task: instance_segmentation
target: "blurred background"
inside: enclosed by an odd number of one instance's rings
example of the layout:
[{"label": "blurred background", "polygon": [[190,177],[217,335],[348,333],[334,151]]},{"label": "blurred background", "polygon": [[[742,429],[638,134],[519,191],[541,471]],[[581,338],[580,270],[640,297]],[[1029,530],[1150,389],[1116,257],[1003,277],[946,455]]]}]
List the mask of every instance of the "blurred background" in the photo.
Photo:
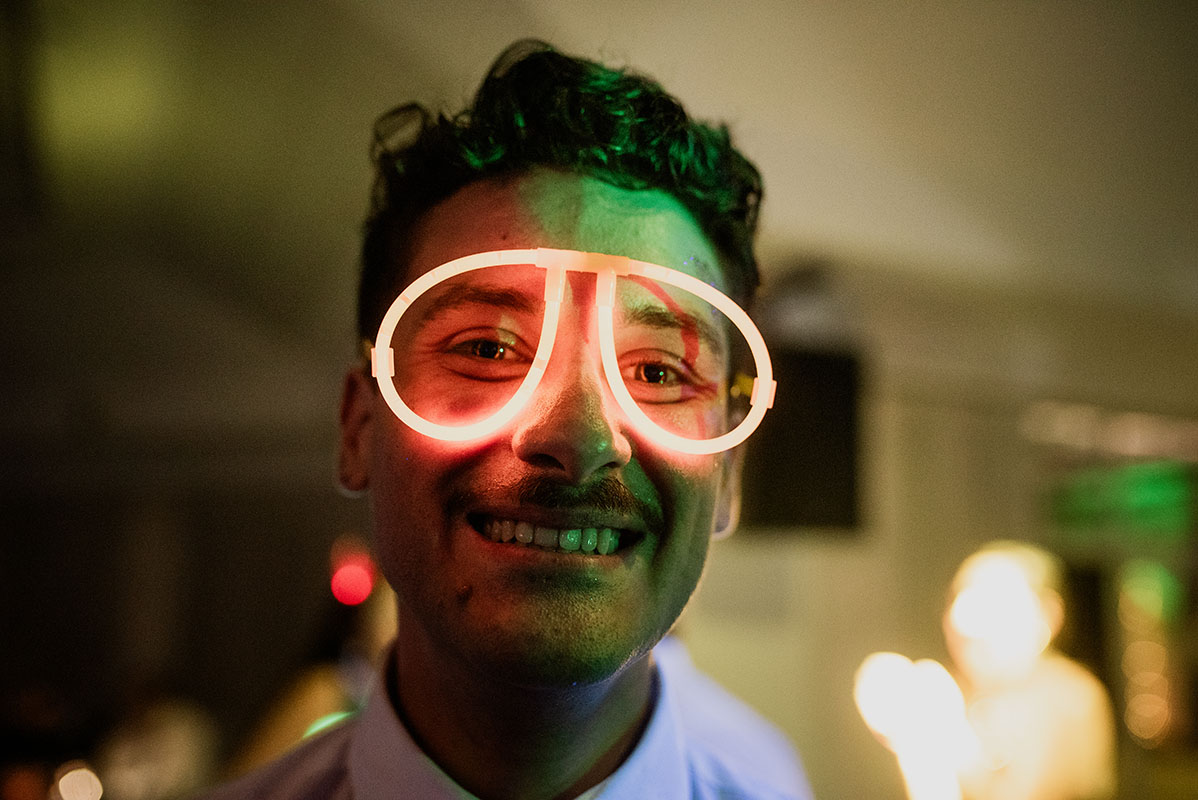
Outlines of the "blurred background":
[{"label": "blurred background", "polygon": [[[304,667],[338,658],[334,637],[352,624],[329,588],[345,546],[369,535],[363,506],[334,492],[332,462],[340,376],[355,353],[352,314],[358,240],[370,185],[369,130],[378,113],[412,98],[452,112],[465,103],[495,55],[524,35],[654,76],[700,117],[724,120],[767,179],[760,249],[767,293],[759,310],[780,367],[779,403],[750,452],[744,528],[715,547],[707,575],[680,628],[696,662],[778,724],[798,746],[818,797],[903,797],[895,758],[875,740],[853,705],[853,673],[871,651],[948,660],[939,622],[954,569],[979,544],[1000,537],[1039,542],[1067,564],[1067,619],[1061,647],[1102,679],[1115,707],[1122,797],[1191,798],[1198,778],[1198,568],[1193,504],[1198,438],[1198,19],[1193,3],[879,2],[304,1],[267,3],[7,0],[0,29],[0,664],[5,764],[109,764],[108,797],[170,797],[135,761],[175,735],[198,762],[169,770],[196,784],[222,774]],[[1151,679],[1128,656],[1153,643]]]}]

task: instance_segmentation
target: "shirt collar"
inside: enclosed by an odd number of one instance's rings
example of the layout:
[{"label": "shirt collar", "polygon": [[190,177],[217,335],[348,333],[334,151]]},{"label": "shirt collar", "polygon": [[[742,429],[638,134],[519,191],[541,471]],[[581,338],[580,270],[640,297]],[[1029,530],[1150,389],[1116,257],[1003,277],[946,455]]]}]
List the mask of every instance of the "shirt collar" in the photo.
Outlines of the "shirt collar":
[{"label": "shirt collar", "polygon": [[[355,800],[390,800],[401,786],[405,795],[433,800],[478,800],[475,796],[463,789],[420,749],[407,731],[391,703],[383,674],[377,682],[357,721],[348,757],[350,782]],[[692,796],[682,734],[669,692],[665,690],[661,670],[654,666],[654,704],[649,721],[632,753],[602,786],[596,800],[621,800],[644,797],[645,786],[654,786],[654,796],[662,800],[687,800]]]}]

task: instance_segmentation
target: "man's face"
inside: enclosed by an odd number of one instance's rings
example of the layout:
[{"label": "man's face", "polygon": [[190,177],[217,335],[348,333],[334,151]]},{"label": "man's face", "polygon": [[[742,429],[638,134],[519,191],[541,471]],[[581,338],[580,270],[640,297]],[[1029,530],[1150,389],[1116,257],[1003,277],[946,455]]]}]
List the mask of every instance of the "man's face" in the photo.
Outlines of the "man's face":
[{"label": "man's face", "polygon": [[[570,275],[563,314],[549,367],[528,407],[509,425],[484,441],[461,444],[430,439],[396,419],[368,377],[350,374],[342,414],[342,474],[356,488],[370,488],[379,564],[399,595],[401,643],[411,637],[465,667],[529,685],[559,685],[603,679],[650,649],[674,622],[698,583],[712,531],[733,523],[737,486],[734,459],[730,454],[699,456],[677,454],[639,436],[623,417],[603,378],[593,319],[593,275]],[[425,214],[409,243],[409,270],[404,283],[451,259],[478,252],[514,248],[549,247],[622,255],[682,270],[723,288],[715,251],[685,208],[663,192],[622,190],[592,178],[538,170],[517,178],[471,184]],[[621,542],[612,554],[586,553],[494,540],[495,529],[515,525],[544,537],[570,530],[611,530]]]}]

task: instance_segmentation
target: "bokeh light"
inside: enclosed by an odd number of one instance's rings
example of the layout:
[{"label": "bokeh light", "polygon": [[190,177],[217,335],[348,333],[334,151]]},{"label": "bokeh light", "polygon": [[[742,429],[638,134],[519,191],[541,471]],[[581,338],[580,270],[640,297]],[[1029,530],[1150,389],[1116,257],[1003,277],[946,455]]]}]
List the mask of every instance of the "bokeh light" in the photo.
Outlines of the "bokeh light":
[{"label": "bokeh light", "polygon": [[1142,692],[1129,697],[1125,714],[1125,723],[1130,733],[1134,736],[1146,747],[1152,748],[1160,744],[1167,734],[1171,717],[1170,707],[1166,698],[1154,693]]},{"label": "bokeh light", "polygon": [[335,569],[330,582],[333,595],[340,602],[346,605],[358,605],[365,601],[370,595],[373,589],[373,574],[369,563],[358,560],[351,560],[342,564]]},{"label": "bokeh light", "polygon": [[856,672],[854,698],[860,713],[869,728],[883,740],[896,756],[910,800],[958,800],[961,796],[956,772],[975,763],[981,758],[980,744],[968,724],[964,698],[954,679],[939,662],[929,659],[914,661],[893,652],[878,652],[867,657]]},{"label": "bokeh light", "polygon": [[1140,640],[1129,643],[1125,649],[1122,661],[1123,671],[1129,681],[1140,686],[1151,686],[1164,674],[1168,661],[1168,652],[1164,645],[1154,641]]},{"label": "bokeh light", "polygon": [[880,736],[889,739],[899,730],[907,710],[905,707],[908,697],[904,689],[907,676],[912,666],[910,659],[893,652],[878,652],[867,657],[859,668],[855,679],[854,694],[855,703],[868,727]]},{"label": "bokeh light", "polygon": [[73,762],[64,766],[58,770],[60,774],[56,782],[57,793],[61,796],[62,800],[99,800],[103,793],[102,783],[97,775],[86,765],[80,762]]},{"label": "bokeh light", "polygon": [[1185,687],[1175,685],[1177,674],[1169,650],[1170,634],[1185,602],[1185,591],[1180,579],[1168,566],[1152,560],[1136,559],[1125,564],[1121,570],[1118,588],[1118,617],[1125,635],[1121,666],[1126,677],[1124,723],[1127,730],[1141,746],[1151,749],[1161,746],[1175,734],[1184,709],[1177,706]]},{"label": "bokeh light", "polygon": [[965,667],[979,675],[1014,677],[1029,669],[1051,641],[1053,631],[1040,597],[1030,584],[1024,568],[1012,558],[1002,553],[983,553],[960,576],[961,585],[948,611],[946,629],[954,655]]}]

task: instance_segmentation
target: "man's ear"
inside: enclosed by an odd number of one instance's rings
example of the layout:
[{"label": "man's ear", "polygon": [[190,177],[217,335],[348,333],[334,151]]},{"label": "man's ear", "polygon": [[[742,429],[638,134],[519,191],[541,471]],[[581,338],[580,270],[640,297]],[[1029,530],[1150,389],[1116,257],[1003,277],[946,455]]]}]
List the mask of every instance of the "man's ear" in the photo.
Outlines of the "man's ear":
[{"label": "man's ear", "polygon": [[340,407],[340,430],[338,460],[338,484],[343,493],[349,496],[358,496],[368,488],[371,447],[373,436],[374,385],[372,379],[358,366],[349,370],[345,376]]},{"label": "man's ear", "polygon": [[716,500],[715,519],[712,538],[716,540],[727,538],[734,532],[739,523],[741,504],[742,474],[744,459],[744,449],[742,445],[720,454],[722,478]]}]

